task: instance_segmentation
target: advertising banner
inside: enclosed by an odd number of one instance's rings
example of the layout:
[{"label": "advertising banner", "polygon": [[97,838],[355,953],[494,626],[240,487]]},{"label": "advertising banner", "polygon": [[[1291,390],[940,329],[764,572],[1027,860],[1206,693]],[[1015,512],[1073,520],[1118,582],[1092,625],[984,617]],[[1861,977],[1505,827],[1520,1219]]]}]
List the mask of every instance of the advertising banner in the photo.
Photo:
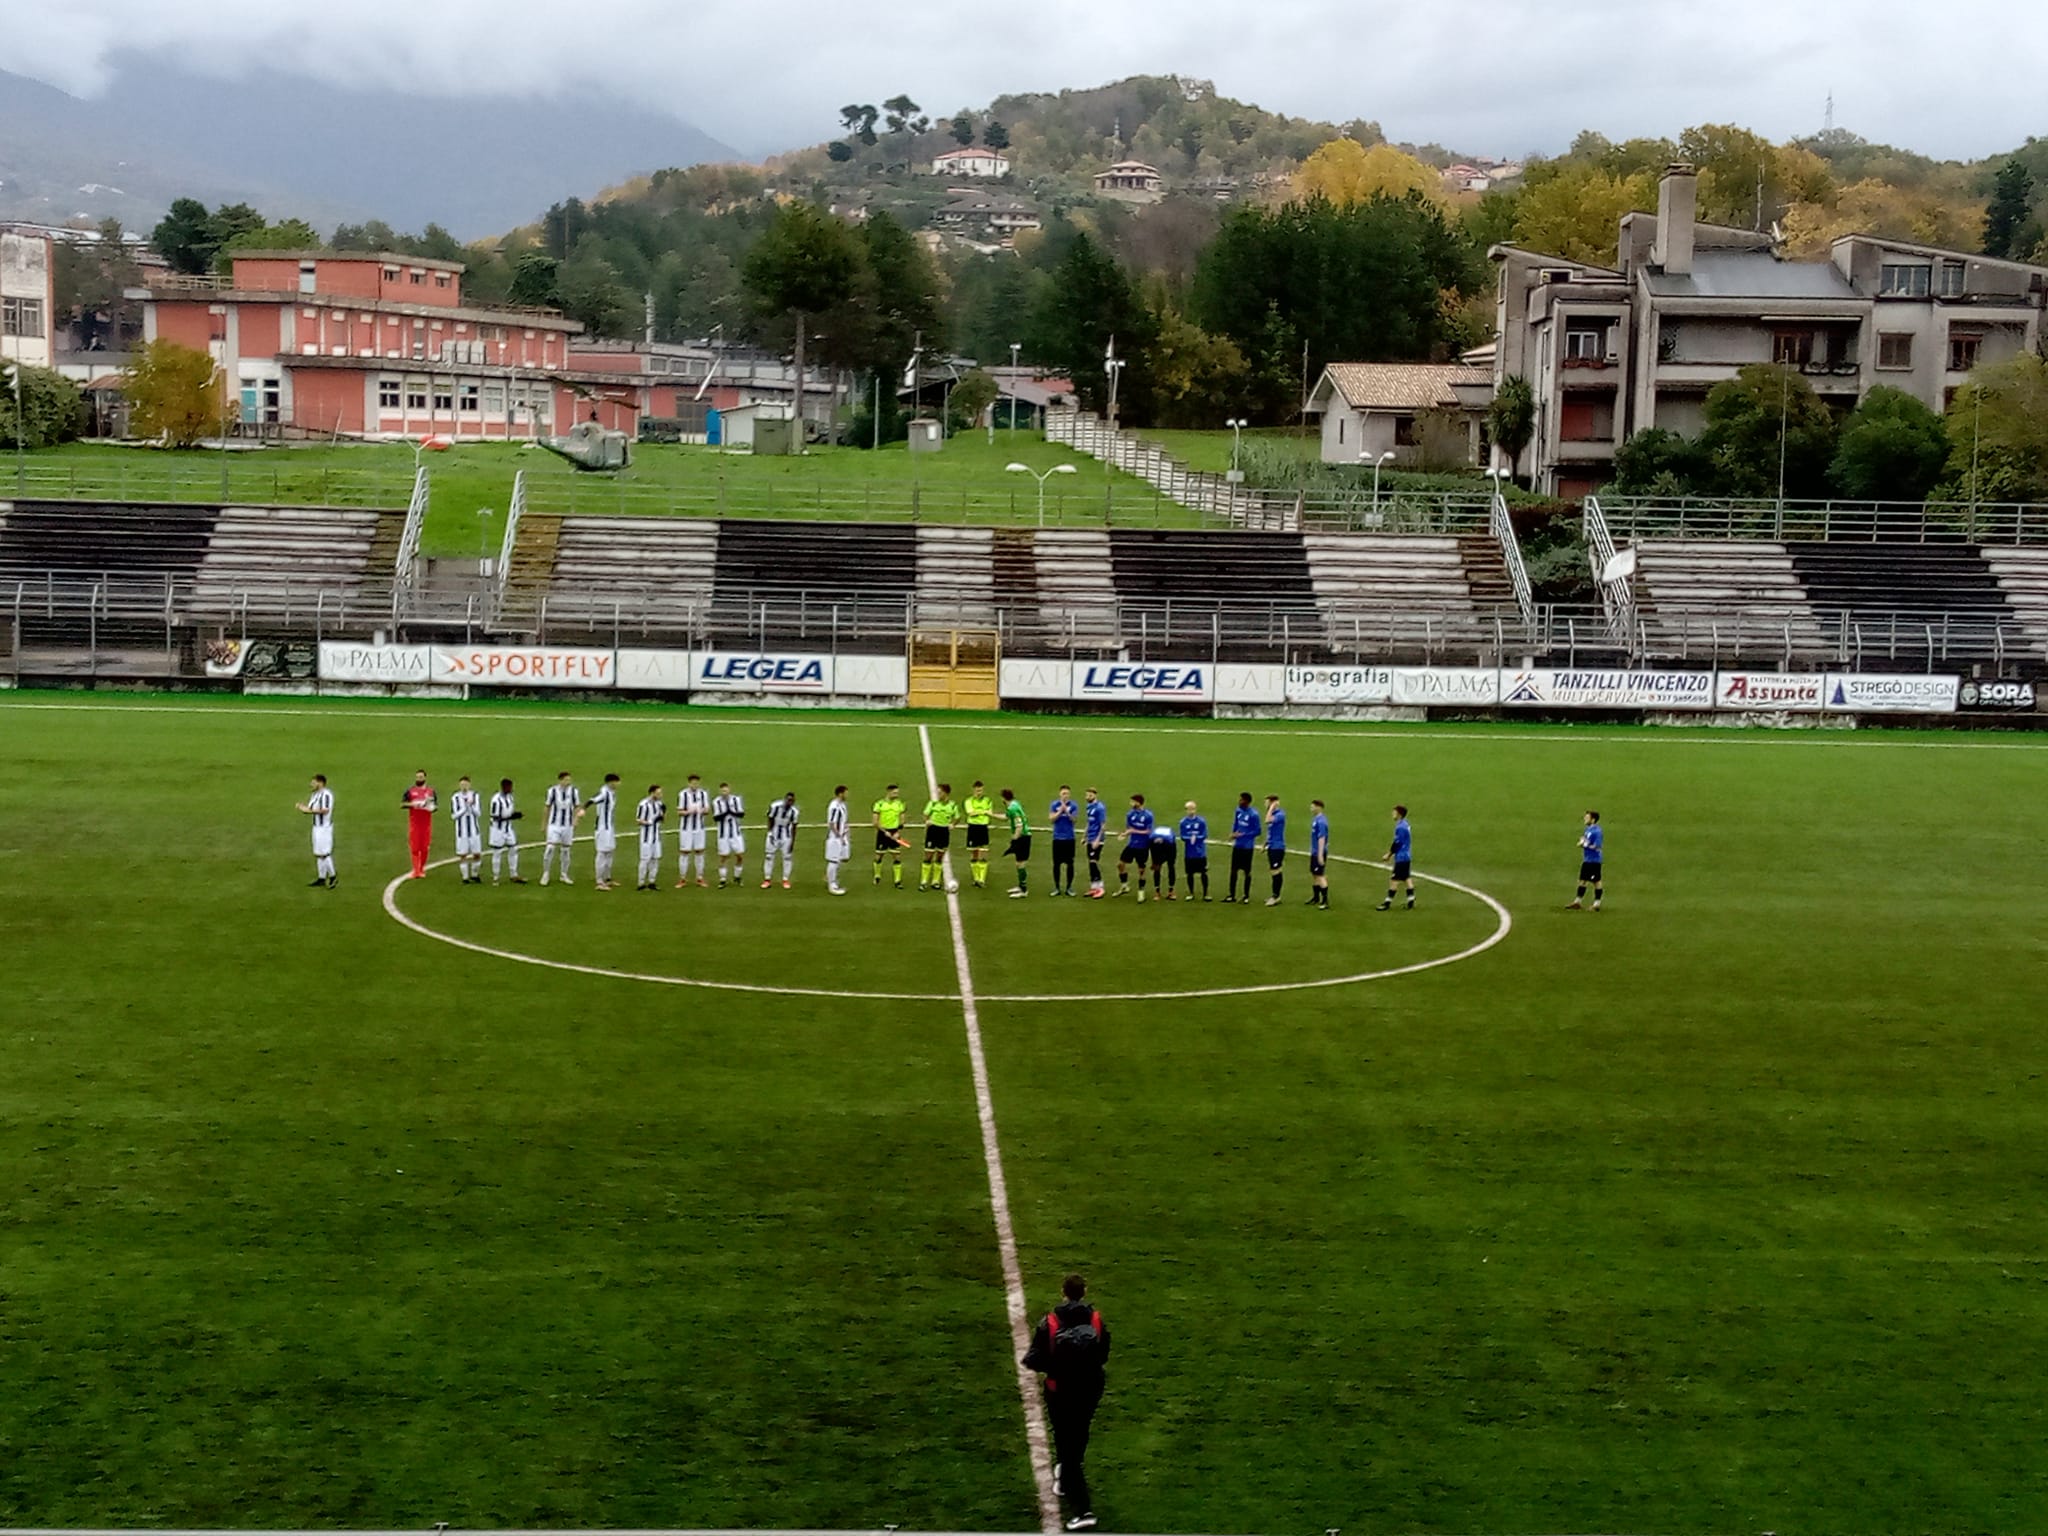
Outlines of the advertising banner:
[{"label": "advertising banner", "polygon": [[1787,674],[1772,672],[1721,672],[1716,675],[1715,706],[1721,710],[1818,713],[1823,707],[1825,677],[1814,674]]},{"label": "advertising banner", "polygon": [[1391,670],[1391,701],[1397,705],[1451,707],[1492,707],[1500,702],[1501,674],[1497,668],[1463,667],[1396,667]]},{"label": "advertising banner", "polygon": [[553,687],[611,689],[616,684],[615,653],[609,649],[554,647],[519,647],[485,646],[447,647],[432,646],[428,681],[478,686]]},{"label": "advertising banner", "polygon": [[909,671],[907,658],[902,655],[842,655],[836,657],[833,669],[833,692],[838,695],[901,698],[907,696],[909,689]]},{"label": "advertising banner", "polygon": [[325,681],[378,684],[424,684],[430,680],[430,647],[423,645],[380,645],[322,641],[318,648],[318,677]]},{"label": "advertising banner", "polygon": [[1909,674],[1850,674],[1828,673],[1824,685],[1825,709],[1836,712],[1875,713],[1954,713],[1959,701],[1959,681],[1958,677]]},{"label": "advertising banner", "polygon": [[1706,671],[1601,670],[1539,669],[1512,671],[1502,670],[1500,703],[1512,707],[1685,710],[1714,707],[1714,673]]},{"label": "advertising banner", "polygon": [[999,663],[999,693],[1002,698],[1032,700],[1069,700],[1073,695],[1073,663],[1063,660],[1004,658]]},{"label": "advertising banner", "polygon": [[206,642],[204,668],[206,676],[210,678],[234,678],[242,675],[249,656],[248,642],[243,639],[214,639]]},{"label": "advertising banner", "polygon": [[692,654],[686,650],[670,650],[622,648],[617,652],[616,685],[619,689],[670,692],[686,692],[691,685]]},{"label": "advertising banner", "polygon": [[1289,666],[1285,672],[1286,702],[1295,703],[1339,705],[1366,705],[1387,703],[1393,700],[1393,668],[1383,666],[1332,666]]},{"label": "advertising banner", "polygon": [[2033,682],[2017,680],[1976,680],[1966,679],[1961,682],[1958,693],[1959,707],[1965,710],[1988,711],[2031,711],[2037,707],[2036,687]]},{"label": "advertising banner", "polygon": [[817,653],[768,653],[703,651],[694,653],[691,691],[716,692],[829,694],[834,691],[834,657]]},{"label": "advertising banner", "polygon": [[1204,703],[1213,699],[1213,670],[1208,664],[1078,662],[1073,664],[1073,698],[1077,700],[1098,700],[1165,703]]},{"label": "advertising banner", "polygon": [[1215,667],[1214,697],[1217,702],[1244,704],[1278,704],[1286,701],[1286,676],[1288,669],[1275,665],[1221,664]]}]

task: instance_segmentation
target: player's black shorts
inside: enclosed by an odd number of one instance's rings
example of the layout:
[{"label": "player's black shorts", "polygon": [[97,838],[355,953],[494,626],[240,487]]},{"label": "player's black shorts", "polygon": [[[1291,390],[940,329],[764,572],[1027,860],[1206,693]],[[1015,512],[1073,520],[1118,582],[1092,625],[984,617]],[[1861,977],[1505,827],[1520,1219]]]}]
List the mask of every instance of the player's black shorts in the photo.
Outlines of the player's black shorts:
[{"label": "player's black shorts", "polygon": [[1127,841],[1120,858],[1120,862],[1133,863],[1142,868],[1148,863],[1150,855],[1150,841],[1133,839]]},{"label": "player's black shorts", "polygon": [[1580,882],[1601,882],[1603,866],[1601,862],[1582,862],[1579,877]]},{"label": "player's black shorts", "polygon": [[1286,856],[1286,849],[1270,847],[1266,851],[1270,870],[1278,870],[1283,867]]},{"label": "player's black shorts", "polygon": [[1311,855],[1309,861],[1309,873],[1313,876],[1323,876],[1326,872],[1326,860]]},{"label": "player's black shorts", "polygon": [[1254,849],[1233,846],[1231,852],[1233,871],[1251,871],[1254,861]]},{"label": "player's black shorts", "polygon": [[1397,881],[1407,881],[1410,877],[1411,864],[1409,860],[1404,859],[1393,862],[1391,879]]},{"label": "player's black shorts", "polygon": [[1055,838],[1052,842],[1052,860],[1055,865],[1071,866],[1075,863],[1077,843],[1073,838],[1061,839]]},{"label": "player's black shorts", "polygon": [[875,832],[875,847],[877,851],[891,851],[900,849],[900,831],[878,828]]},{"label": "player's black shorts", "polygon": [[1152,854],[1152,863],[1157,867],[1172,872],[1177,866],[1177,853],[1171,845],[1155,845]]},{"label": "player's black shorts", "polygon": [[1031,853],[1032,837],[1028,834],[1010,839],[1006,853],[1020,863],[1027,861]]},{"label": "player's black shorts", "polygon": [[1208,859],[1206,855],[1191,855],[1184,860],[1184,869],[1189,875],[1206,874],[1208,867]]},{"label": "player's black shorts", "polygon": [[970,849],[990,847],[990,828],[988,824],[969,823],[966,828],[965,846]]},{"label": "player's black shorts", "polygon": [[928,825],[925,830],[924,847],[928,850],[944,850],[950,848],[951,836],[951,826]]}]

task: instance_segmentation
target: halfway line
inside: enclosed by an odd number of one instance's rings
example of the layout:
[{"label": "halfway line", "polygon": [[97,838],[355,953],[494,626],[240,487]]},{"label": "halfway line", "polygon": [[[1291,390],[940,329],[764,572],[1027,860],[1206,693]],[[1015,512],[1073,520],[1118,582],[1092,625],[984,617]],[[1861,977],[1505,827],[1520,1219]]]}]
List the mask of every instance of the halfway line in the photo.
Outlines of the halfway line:
[{"label": "halfway line", "polygon": [[[1049,1436],[1043,1406],[1032,1374],[1020,1363],[1030,1341],[1025,1291],[1004,1171],[958,893],[948,888],[945,895],[993,1216],[997,1234],[1017,1373],[1042,1527],[1048,1536],[1061,1530],[1059,1502],[1052,1485]],[[929,729],[921,724],[918,731],[931,798],[937,798],[937,780]],[[941,873],[948,887],[952,882],[949,855]]]}]

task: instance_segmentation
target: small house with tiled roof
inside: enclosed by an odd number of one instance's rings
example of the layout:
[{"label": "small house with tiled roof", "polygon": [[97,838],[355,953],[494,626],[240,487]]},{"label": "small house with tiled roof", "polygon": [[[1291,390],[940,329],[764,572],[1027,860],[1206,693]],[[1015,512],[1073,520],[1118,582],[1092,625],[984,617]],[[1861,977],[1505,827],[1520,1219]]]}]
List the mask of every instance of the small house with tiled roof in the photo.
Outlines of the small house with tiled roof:
[{"label": "small house with tiled roof", "polygon": [[[1462,436],[1463,448],[1451,455],[1470,465],[1479,463],[1482,421],[1491,399],[1492,381],[1490,371],[1459,363],[1333,363],[1327,366],[1310,395],[1306,412],[1322,417],[1321,460],[1333,464],[1373,463],[1389,455],[1388,463],[1413,463],[1424,459],[1426,446],[1443,453],[1447,439]],[[1439,425],[1433,442],[1425,444],[1423,427],[1429,421]]]}]

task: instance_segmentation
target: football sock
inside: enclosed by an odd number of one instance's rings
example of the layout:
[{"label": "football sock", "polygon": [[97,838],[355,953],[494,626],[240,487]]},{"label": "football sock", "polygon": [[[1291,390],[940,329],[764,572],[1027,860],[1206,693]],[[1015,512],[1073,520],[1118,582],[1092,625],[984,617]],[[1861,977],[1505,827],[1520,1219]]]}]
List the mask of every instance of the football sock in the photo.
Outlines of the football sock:
[{"label": "football sock", "polygon": [[896,887],[900,888],[903,883],[903,870],[900,861],[893,865],[893,873],[894,883]]},{"label": "football sock", "polygon": [[1582,882],[1576,889],[1575,900],[1583,900],[1586,894],[1586,886]]},{"label": "football sock", "polygon": [[987,867],[985,863],[977,861],[973,866],[973,880],[978,887],[986,884]]},{"label": "football sock", "polygon": [[828,887],[836,887],[838,883],[838,873],[840,866],[840,861],[834,860],[827,860]]},{"label": "football sock", "polygon": [[1276,871],[1272,876],[1271,883],[1273,897],[1278,898],[1281,894],[1285,875]]},{"label": "football sock", "polygon": [[1016,871],[1016,880],[1017,888],[1021,891],[1027,889],[1027,871],[1021,864]]}]

